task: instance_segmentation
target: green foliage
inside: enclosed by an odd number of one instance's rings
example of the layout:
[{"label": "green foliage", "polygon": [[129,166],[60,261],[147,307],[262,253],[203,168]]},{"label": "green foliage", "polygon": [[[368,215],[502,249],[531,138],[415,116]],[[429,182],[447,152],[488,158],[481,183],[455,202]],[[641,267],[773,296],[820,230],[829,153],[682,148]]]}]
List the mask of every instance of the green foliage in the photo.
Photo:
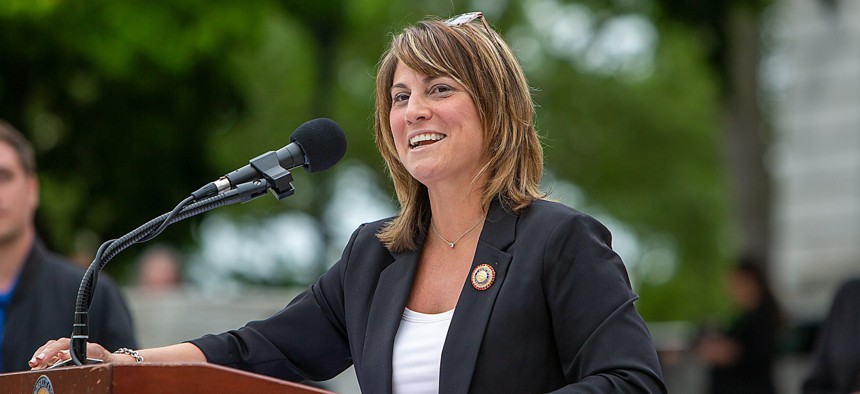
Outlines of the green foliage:
[{"label": "green foliage", "polygon": [[[201,147],[215,129],[234,119],[242,110],[243,102],[224,56],[239,44],[248,49],[261,37],[255,22],[263,16],[256,2],[223,2],[217,5],[191,0],[172,2],[104,2],[98,1],[62,2],[47,10],[35,3],[28,13],[23,8],[0,19],[0,114],[28,134],[36,145],[44,187],[40,220],[43,235],[60,251],[71,255],[82,233],[94,232],[105,237],[117,237],[170,208],[186,194],[216,174]],[[179,231],[164,234],[180,243],[190,238]]]},{"label": "green foliage", "polygon": [[539,128],[544,136],[547,166],[553,173],[578,185],[594,204],[602,207],[618,219],[631,226],[643,243],[654,236],[669,237],[674,245],[678,268],[669,282],[655,285],[645,281],[637,282],[637,290],[642,297],[638,307],[646,318],[660,320],[703,317],[720,306],[721,283],[712,278],[720,276],[731,245],[726,244],[728,204],[720,154],[717,88],[698,41],[686,31],[670,24],[659,29],[660,41],[653,58],[653,63],[645,73],[600,75],[583,69],[575,59],[544,57],[539,67],[530,73],[538,109]]},{"label": "green foliage", "polygon": [[53,11],[53,9],[57,7],[59,0],[6,0],[0,3],[0,17],[8,18],[28,18],[39,17]]}]

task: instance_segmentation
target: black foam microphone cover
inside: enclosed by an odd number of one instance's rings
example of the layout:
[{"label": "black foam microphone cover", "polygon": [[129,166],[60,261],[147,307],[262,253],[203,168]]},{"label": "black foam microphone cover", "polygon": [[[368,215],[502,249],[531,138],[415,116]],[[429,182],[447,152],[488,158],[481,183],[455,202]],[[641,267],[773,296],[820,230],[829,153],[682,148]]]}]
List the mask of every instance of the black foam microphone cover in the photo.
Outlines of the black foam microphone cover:
[{"label": "black foam microphone cover", "polygon": [[298,127],[290,137],[290,141],[297,143],[304,154],[304,168],[311,173],[329,169],[342,159],[346,152],[347,142],[343,129],[335,122],[327,118],[318,118],[306,122]]}]

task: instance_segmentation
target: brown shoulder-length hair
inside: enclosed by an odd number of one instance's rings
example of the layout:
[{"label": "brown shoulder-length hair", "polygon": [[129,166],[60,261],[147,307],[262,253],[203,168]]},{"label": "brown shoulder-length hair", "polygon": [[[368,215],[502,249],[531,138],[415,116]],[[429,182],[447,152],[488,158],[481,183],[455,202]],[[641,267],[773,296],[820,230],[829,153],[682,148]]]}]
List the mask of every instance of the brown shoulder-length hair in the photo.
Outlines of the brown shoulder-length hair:
[{"label": "brown shoulder-length hair", "polygon": [[400,214],[381,229],[377,236],[388,249],[397,252],[415,250],[427,231],[426,219],[430,209],[428,193],[425,186],[412,177],[400,161],[393,139],[389,118],[392,105],[390,94],[394,73],[399,62],[428,76],[449,76],[463,85],[477,107],[484,131],[484,152],[487,162],[475,179],[487,175],[488,183],[479,188],[482,192],[482,205],[485,212],[493,200],[497,200],[508,210],[520,214],[531,202],[544,196],[539,187],[543,171],[543,158],[542,147],[534,125],[534,105],[526,78],[516,58],[502,38],[485,23],[467,23],[460,26],[449,26],[443,21],[434,18],[425,20],[406,28],[392,38],[390,46],[383,55],[378,66],[376,83],[375,139],[392,180],[400,206]]}]

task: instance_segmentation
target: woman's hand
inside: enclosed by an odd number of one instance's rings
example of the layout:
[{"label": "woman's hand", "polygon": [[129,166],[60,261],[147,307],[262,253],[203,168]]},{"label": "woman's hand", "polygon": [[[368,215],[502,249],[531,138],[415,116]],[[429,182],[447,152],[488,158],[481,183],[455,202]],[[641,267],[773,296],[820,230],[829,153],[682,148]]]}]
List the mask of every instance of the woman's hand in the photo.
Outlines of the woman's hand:
[{"label": "woman's hand", "polygon": [[[69,351],[70,341],[68,338],[62,338],[55,340],[51,340],[35,351],[33,356],[29,362],[30,370],[39,370],[48,368],[57,363],[65,361],[71,358]],[[99,359],[106,363],[114,363],[126,361],[125,358],[129,358],[130,362],[135,362],[131,356],[121,355],[116,355],[108,351],[100,345],[95,343],[87,343],[87,355],[91,358]]]},{"label": "woman's hand", "polygon": [[[146,349],[139,349],[137,353],[139,357],[148,361],[164,363],[172,362],[199,363],[208,362],[205,354],[192,343],[182,343],[163,347]],[[70,341],[67,337],[49,341],[35,352],[29,363],[32,370],[46,369],[56,364],[71,359],[69,352]],[[121,353],[111,353],[97,343],[87,343],[87,357],[101,360],[105,363],[122,364],[134,364],[138,362],[135,356]]]}]

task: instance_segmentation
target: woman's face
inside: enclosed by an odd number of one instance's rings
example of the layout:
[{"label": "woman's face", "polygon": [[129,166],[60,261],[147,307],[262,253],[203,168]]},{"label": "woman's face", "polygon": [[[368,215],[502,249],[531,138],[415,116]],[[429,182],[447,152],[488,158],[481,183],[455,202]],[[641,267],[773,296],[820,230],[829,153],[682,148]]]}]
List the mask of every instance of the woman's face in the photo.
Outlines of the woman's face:
[{"label": "woman's face", "polygon": [[399,158],[411,175],[430,189],[442,182],[454,185],[463,185],[459,181],[470,182],[487,161],[482,154],[484,145],[482,125],[474,102],[462,85],[449,76],[427,76],[399,63],[394,74],[390,95],[392,102],[389,120]]}]

